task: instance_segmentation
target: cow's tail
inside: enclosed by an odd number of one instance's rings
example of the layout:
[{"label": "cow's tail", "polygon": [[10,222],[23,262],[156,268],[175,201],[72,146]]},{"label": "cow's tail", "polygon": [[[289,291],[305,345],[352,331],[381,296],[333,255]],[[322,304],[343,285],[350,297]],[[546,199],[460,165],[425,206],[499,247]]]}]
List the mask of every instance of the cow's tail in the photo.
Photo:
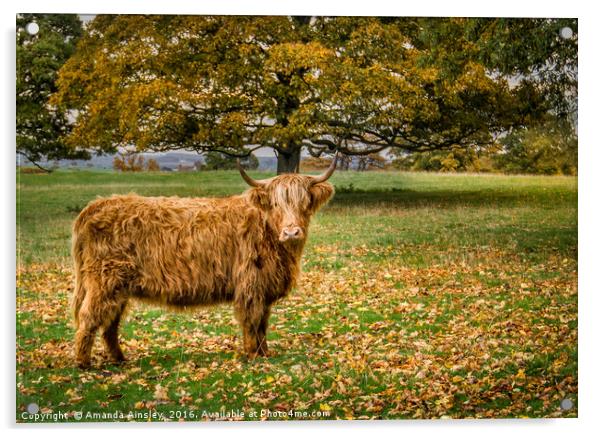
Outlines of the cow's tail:
[{"label": "cow's tail", "polygon": [[75,279],[74,290],[71,302],[75,325],[76,329],[79,325],[79,313],[85,297],[86,291],[83,282],[82,274],[83,262],[83,246],[81,241],[81,237],[78,236],[76,232],[73,232],[72,253],[72,257],[74,262],[75,272]]}]

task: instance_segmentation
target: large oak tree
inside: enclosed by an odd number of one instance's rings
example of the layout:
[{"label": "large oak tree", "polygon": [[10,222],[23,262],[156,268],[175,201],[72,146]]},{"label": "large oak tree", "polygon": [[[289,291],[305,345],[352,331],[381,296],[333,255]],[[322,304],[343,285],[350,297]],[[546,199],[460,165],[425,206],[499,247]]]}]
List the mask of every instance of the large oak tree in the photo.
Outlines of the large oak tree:
[{"label": "large oak tree", "polygon": [[[65,110],[77,111],[77,122],[67,139],[70,144],[110,152],[121,146],[134,146],[139,150],[186,149],[200,151],[216,151],[233,156],[244,156],[257,147],[272,147],[278,154],[278,172],[296,171],[303,147],[315,156],[337,149],[346,154],[369,154],[391,147],[406,151],[425,151],[445,148],[492,144],[496,136],[513,128],[535,122],[550,110],[566,117],[576,92],[576,20],[432,19],[406,18],[179,16],[97,16],[90,24],[73,57],[62,68],[53,102]],[[569,39],[561,38],[559,31],[564,26],[571,26],[575,34]]]}]

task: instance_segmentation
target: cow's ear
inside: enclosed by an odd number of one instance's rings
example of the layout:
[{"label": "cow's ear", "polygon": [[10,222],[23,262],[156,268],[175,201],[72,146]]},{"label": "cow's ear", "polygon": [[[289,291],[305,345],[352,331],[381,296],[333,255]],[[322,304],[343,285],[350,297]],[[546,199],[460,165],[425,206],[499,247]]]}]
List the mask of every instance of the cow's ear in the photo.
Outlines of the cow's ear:
[{"label": "cow's ear", "polygon": [[266,210],[269,206],[269,201],[267,192],[262,187],[257,187],[249,190],[248,195],[250,200],[253,205],[260,209]]},{"label": "cow's ear", "polygon": [[334,187],[329,183],[318,183],[318,184],[311,186],[309,190],[311,197],[311,206],[310,206],[312,213],[318,210],[322,206],[331,198],[334,193]]}]

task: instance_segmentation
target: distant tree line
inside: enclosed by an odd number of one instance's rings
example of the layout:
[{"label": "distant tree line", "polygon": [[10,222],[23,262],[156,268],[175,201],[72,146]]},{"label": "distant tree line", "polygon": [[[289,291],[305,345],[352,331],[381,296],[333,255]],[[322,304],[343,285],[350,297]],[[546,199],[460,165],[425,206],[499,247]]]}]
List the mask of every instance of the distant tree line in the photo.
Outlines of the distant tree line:
[{"label": "distant tree line", "polygon": [[[236,160],[237,159],[219,152],[207,152],[204,156],[204,162],[199,164],[198,169],[201,170],[228,170],[237,168]],[[253,170],[259,168],[259,163],[258,159],[255,155],[251,154],[240,159],[242,165],[247,169]]]},{"label": "distant tree line", "polygon": [[[117,153],[113,159],[113,168],[118,171],[125,172],[160,171],[161,168],[158,162],[153,158],[146,158],[141,154],[134,152]],[[209,152],[204,155],[204,160],[197,160],[191,165],[180,164],[175,168],[179,171],[186,171],[195,170],[199,171],[220,170],[229,170],[237,168],[236,159],[217,152]],[[247,169],[257,169],[259,165],[258,159],[254,155],[250,155],[241,159],[241,164]]]},{"label": "distant tree line", "polygon": [[160,167],[156,160],[152,158],[146,159],[141,155],[136,153],[118,153],[113,160],[113,169],[124,172],[158,171],[160,170]]}]

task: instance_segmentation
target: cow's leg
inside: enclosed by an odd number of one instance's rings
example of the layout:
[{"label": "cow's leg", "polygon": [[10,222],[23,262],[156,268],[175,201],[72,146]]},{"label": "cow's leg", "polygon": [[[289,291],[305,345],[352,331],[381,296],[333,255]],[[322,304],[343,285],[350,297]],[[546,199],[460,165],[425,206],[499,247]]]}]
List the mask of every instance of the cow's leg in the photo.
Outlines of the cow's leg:
[{"label": "cow's leg", "polygon": [[80,368],[86,368],[90,366],[91,358],[91,354],[96,334],[99,327],[99,323],[91,317],[82,317],[83,314],[80,311],[80,316],[79,325],[75,335],[75,348],[76,362]]},{"label": "cow's leg", "polygon": [[90,366],[91,357],[91,353],[97,328],[93,326],[88,325],[86,321],[82,321],[75,335],[75,352],[77,365],[81,368],[86,368]]},{"label": "cow's leg", "polygon": [[107,351],[115,362],[120,362],[125,361],[125,357],[119,344],[118,333],[120,322],[126,306],[125,300],[116,310],[113,318],[105,328],[103,334],[103,338]]},{"label": "cow's leg", "polygon": [[86,368],[90,366],[91,354],[97,330],[100,326],[100,322],[97,316],[98,311],[100,290],[98,278],[94,275],[88,275],[82,279],[81,287],[84,292],[76,309],[76,316],[77,328],[75,336],[75,358],[77,363],[80,368]]},{"label": "cow's leg", "polygon": [[260,322],[258,334],[258,341],[257,354],[263,356],[268,356],[267,333],[268,322],[270,315],[270,308],[268,305],[265,309]]},{"label": "cow's leg", "polygon": [[269,317],[269,307],[261,303],[251,301],[242,303],[240,302],[235,302],[235,314],[242,327],[243,333],[243,340],[244,350],[248,357],[252,359],[260,355],[265,355],[267,352],[267,343],[265,338],[265,334],[267,327],[267,321]]},{"label": "cow's leg", "polygon": [[[97,331],[102,328],[109,328],[116,319],[118,313],[120,317],[125,305],[125,298],[117,299],[114,293],[105,293],[100,286],[100,282],[96,276],[89,276],[85,281],[85,297],[82,302],[78,315],[78,324],[75,339],[75,351],[76,361],[80,368],[90,367],[91,355]],[[117,330],[115,328],[115,339]],[[118,321],[115,327],[118,328]]]}]

